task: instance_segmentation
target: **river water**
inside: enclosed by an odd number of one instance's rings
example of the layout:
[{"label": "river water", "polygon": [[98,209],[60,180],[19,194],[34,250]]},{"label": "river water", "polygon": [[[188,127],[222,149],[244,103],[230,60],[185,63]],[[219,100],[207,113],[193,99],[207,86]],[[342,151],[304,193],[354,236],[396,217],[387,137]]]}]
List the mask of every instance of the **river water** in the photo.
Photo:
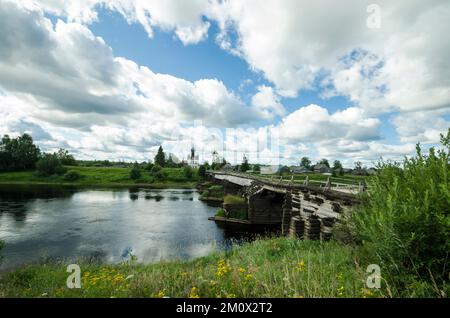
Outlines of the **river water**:
[{"label": "river water", "polygon": [[0,186],[0,240],[5,241],[5,246],[0,254],[3,258],[0,264],[0,269],[11,269],[26,263],[59,260],[69,261],[79,257],[114,263],[126,260],[131,254],[136,256],[139,262],[148,263],[164,260],[190,259],[206,255],[215,250],[223,250],[253,237],[256,231],[247,229],[223,228],[207,218],[215,214],[217,207],[210,206],[199,200],[199,194],[194,190],[179,190],[175,189],[153,190],[140,188],[130,189],[85,189],[61,187]]}]

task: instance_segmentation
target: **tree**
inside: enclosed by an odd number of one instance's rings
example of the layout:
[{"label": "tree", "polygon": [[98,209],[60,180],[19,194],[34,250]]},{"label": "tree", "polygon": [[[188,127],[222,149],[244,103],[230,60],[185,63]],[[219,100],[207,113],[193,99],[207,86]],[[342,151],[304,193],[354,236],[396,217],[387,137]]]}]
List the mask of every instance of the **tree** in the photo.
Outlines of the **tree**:
[{"label": "tree", "polygon": [[253,167],[253,171],[256,172],[260,172],[261,170],[260,165],[258,164],[254,164]]},{"label": "tree", "polygon": [[55,175],[55,174],[60,175],[65,174],[66,170],[62,165],[56,153],[51,154],[49,153],[44,153],[44,155],[40,158],[36,164],[36,169],[38,174],[42,176],[46,176]]},{"label": "tree", "polygon": [[138,164],[136,163],[135,163],[132,168],[130,172],[130,178],[134,180],[137,180],[141,178],[141,170]]},{"label": "tree", "polygon": [[328,167],[329,169],[330,167],[329,162],[328,160],[324,158],[325,159],[321,159],[319,162],[319,164],[322,164]]},{"label": "tree", "polygon": [[362,170],[362,166],[363,166],[361,161],[358,161],[354,163],[355,167],[355,170]]},{"label": "tree", "polygon": [[245,172],[249,170],[250,170],[250,165],[249,165],[247,157],[244,155],[242,164],[240,165],[239,170],[241,172]]},{"label": "tree", "polygon": [[305,167],[303,168],[310,169],[311,167],[311,160],[307,157],[302,157],[300,162],[300,166]]},{"label": "tree", "polygon": [[77,164],[75,159],[73,155],[70,155],[68,151],[64,149],[60,148],[58,152],[57,153],[58,158],[63,165],[68,165],[73,166]]},{"label": "tree", "polygon": [[200,178],[205,178],[206,176],[206,164],[201,165],[199,167],[198,174]]},{"label": "tree", "polygon": [[33,140],[31,136],[27,134],[23,134],[23,135],[16,138],[11,138],[7,135],[4,136],[0,142],[0,170],[7,171],[22,170],[35,168],[35,167],[40,155],[40,151],[38,147],[34,145]]},{"label": "tree", "polygon": [[333,174],[337,175],[341,175],[342,177],[343,173],[343,167],[340,161],[339,160],[335,160],[333,164]]},{"label": "tree", "polygon": [[176,168],[178,165],[173,161],[172,156],[173,155],[169,155],[169,157],[165,164],[166,167],[171,168]]},{"label": "tree", "polygon": [[184,174],[186,178],[186,179],[191,180],[194,174],[194,170],[189,166],[186,166],[182,169],[184,169]]},{"label": "tree", "polygon": [[154,160],[155,164],[159,165],[160,167],[164,167],[166,163],[165,158],[165,154],[163,150],[162,146],[160,146]]}]

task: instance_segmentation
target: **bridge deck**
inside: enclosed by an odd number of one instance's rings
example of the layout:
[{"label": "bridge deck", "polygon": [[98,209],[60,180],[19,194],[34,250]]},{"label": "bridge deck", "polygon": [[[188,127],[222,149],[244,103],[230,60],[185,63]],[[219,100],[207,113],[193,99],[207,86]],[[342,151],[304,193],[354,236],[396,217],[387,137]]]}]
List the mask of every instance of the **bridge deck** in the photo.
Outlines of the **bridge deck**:
[{"label": "bridge deck", "polygon": [[233,172],[213,171],[208,171],[207,173],[215,177],[216,179],[223,180],[242,186],[249,186],[253,184],[257,184],[263,188],[273,192],[284,193],[297,190],[311,190],[316,192],[327,193],[328,195],[340,197],[347,197],[350,199],[354,199],[361,190],[360,185],[354,185],[332,182],[329,184],[323,181],[312,181],[307,185],[291,181],[293,180],[279,179],[275,181],[253,175]]}]

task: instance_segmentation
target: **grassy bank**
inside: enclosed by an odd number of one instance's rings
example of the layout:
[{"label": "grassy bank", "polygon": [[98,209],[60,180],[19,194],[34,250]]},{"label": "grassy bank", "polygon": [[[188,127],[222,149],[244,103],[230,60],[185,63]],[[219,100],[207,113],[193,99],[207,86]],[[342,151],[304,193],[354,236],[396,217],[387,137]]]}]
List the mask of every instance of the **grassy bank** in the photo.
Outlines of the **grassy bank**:
[{"label": "grassy bank", "polygon": [[69,181],[65,180],[64,176],[55,175],[49,176],[40,176],[34,171],[4,172],[0,173],[0,184],[56,184],[67,185],[90,186],[105,186],[112,187],[143,186],[153,188],[194,188],[198,176],[194,175],[191,179],[187,179],[182,168],[163,168],[162,171],[165,176],[164,180],[157,180],[147,171],[143,171],[140,180],[134,180],[130,178],[130,168],[96,167],[66,166],[68,170],[77,172],[81,178],[74,181]]},{"label": "grassy bank", "polygon": [[237,247],[226,253],[217,253],[188,262],[165,262],[148,265],[134,264],[108,265],[82,264],[82,289],[70,289],[66,288],[66,265],[29,265],[21,269],[0,276],[0,297],[183,297],[381,297],[389,295],[385,288],[377,291],[365,289],[365,266],[360,266],[353,254],[352,248],[331,242],[322,244],[316,241],[302,241],[284,238],[260,240]]}]

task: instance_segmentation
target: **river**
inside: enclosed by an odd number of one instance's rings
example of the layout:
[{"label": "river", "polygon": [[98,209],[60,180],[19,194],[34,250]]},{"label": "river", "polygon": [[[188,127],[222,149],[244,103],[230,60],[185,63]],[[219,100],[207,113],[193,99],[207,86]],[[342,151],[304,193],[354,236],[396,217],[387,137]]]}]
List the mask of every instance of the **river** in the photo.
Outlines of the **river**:
[{"label": "river", "polygon": [[44,262],[49,260],[72,261],[80,257],[108,263],[116,263],[127,259],[134,254],[139,262],[150,263],[162,260],[190,259],[206,255],[215,250],[224,250],[233,245],[254,237],[255,230],[228,228],[223,228],[207,218],[214,215],[217,208],[210,206],[199,200],[199,194],[194,190],[179,190],[175,189],[153,190],[141,188],[127,189],[88,189],[48,186],[4,186],[0,187],[0,240],[6,241],[5,247],[0,253],[3,257],[0,266],[2,270],[15,268],[23,264],[34,262]]}]

